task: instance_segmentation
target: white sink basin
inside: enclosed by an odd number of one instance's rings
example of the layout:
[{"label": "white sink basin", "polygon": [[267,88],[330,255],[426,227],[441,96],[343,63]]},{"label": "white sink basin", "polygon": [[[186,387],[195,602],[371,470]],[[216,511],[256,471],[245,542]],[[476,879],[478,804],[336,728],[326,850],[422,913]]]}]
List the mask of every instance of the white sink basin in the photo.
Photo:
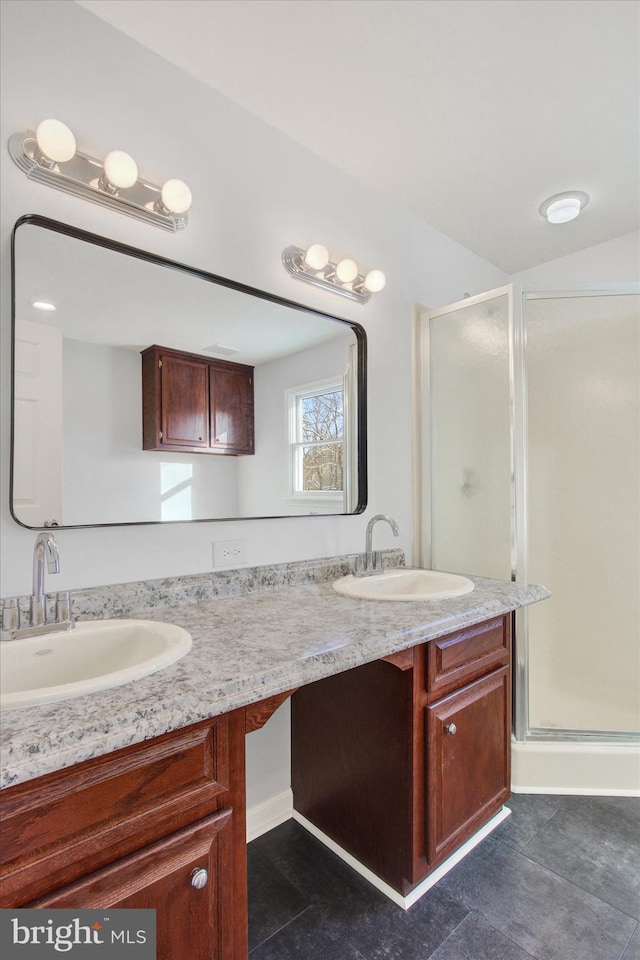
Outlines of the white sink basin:
[{"label": "white sink basin", "polygon": [[159,670],[175,662],[188,652],[192,643],[190,634],[180,627],[171,624],[138,620],[98,620],[78,622],[74,630],[56,632],[34,637],[0,642],[0,709],[48,703],[71,698],[119,686]]},{"label": "white sink basin", "polygon": [[461,596],[471,592],[474,588],[473,582],[467,578],[459,575],[429,570],[405,568],[391,568],[382,573],[367,577],[347,576],[333,583],[334,590],[344,595],[362,599],[393,601],[421,601],[451,598]]}]

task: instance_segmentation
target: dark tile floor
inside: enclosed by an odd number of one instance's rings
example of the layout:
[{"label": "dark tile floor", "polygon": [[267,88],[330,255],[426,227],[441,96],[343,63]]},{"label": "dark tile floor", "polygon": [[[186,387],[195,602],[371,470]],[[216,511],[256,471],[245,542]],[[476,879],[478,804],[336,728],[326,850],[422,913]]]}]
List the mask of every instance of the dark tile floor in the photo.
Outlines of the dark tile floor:
[{"label": "dark tile floor", "polygon": [[513,815],[408,911],[398,908],[292,820],[249,844],[249,960],[512,960],[640,960],[640,799],[518,795],[508,801]]}]

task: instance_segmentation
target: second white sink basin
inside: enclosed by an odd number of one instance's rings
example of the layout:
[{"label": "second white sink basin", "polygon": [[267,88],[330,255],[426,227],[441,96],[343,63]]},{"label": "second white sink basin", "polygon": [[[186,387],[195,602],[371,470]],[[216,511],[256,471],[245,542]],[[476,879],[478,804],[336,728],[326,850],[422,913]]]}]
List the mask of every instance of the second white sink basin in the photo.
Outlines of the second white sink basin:
[{"label": "second white sink basin", "polygon": [[364,577],[347,576],[333,583],[334,590],[344,595],[362,599],[393,601],[419,601],[451,598],[461,596],[471,592],[474,588],[473,582],[464,576],[430,570],[406,568],[390,568],[380,574]]},{"label": "second white sink basin", "polygon": [[67,699],[119,686],[157,671],[175,662],[188,652],[192,643],[190,634],[177,625],[144,620],[99,620],[78,622],[73,630],[55,632],[39,636],[0,642],[0,709],[41,704]]}]

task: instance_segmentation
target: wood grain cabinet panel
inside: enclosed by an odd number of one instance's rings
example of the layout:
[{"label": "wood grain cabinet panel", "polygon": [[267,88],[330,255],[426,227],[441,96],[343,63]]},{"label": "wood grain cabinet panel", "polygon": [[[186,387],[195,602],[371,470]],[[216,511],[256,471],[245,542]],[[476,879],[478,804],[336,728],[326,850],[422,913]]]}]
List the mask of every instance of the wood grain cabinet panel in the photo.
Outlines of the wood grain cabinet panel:
[{"label": "wood grain cabinet panel", "polygon": [[428,861],[433,864],[440,861],[450,854],[501,807],[510,795],[510,694],[509,669],[505,666],[426,708],[427,735],[426,739],[428,796],[427,812]]},{"label": "wood grain cabinet panel", "polygon": [[220,452],[239,454],[254,454],[254,412],[253,389],[253,368],[241,365],[220,362],[209,364],[210,392],[210,444],[213,449]]},{"label": "wood grain cabinet panel", "polygon": [[1,906],[17,906],[51,888],[60,886],[228,804],[230,765],[229,717],[224,717],[98,758],[3,791],[0,819],[0,848],[2,852]]},{"label": "wood grain cabinet panel", "polygon": [[469,627],[464,630],[430,641],[425,647],[426,667],[426,687],[429,703],[469,682],[495,668],[508,662],[510,653],[511,619],[503,616]]},{"label": "wood grain cabinet panel", "polygon": [[170,446],[191,447],[195,446],[205,448],[209,447],[209,397],[208,365],[204,362],[166,353],[160,358],[161,366],[160,370],[161,438],[163,448]]},{"label": "wood grain cabinet panel", "polygon": [[153,345],[142,352],[143,444],[145,450],[237,455],[254,453],[254,367]]},{"label": "wood grain cabinet panel", "polygon": [[[156,960],[225,960],[233,956],[233,890],[231,880],[233,856],[231,811],[223,811],[147,848],[29,905],[38,908],[139,908],[156,910]],[[205,886],[197,890],[192,884],[193,870],[207,870],[208,879]]]},{"label": "wood grain cabinet panel", "polygon": [[383,661],[377,661],[303,687],[292,696],[292,783],[295,809],[377,875],[398,888],[408,873],[412,855],[410,804],[412,788],[412,715],[413,681],[412,672]]}]

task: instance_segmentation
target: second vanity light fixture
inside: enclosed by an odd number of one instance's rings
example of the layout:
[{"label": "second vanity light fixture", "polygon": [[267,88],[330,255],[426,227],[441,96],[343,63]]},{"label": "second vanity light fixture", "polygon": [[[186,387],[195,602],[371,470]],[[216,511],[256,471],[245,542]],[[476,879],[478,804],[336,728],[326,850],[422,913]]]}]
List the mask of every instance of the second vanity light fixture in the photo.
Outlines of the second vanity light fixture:
[{"label": "second vanity light fixture", "polygon": [[289,246],[283,252],[282,259],[285,268],[290,275],[300,280],[344,296],[361,303],[367,303],[373,293],[381,291],[387,282],[384,273],[376,268],[365,274],[360,273],[355,261],[348,258],[335,262],[331,261],[326,247],[319,243],[315,243],[306,249],[295,246]]},{"label": "second vanity light fixture", "polygon": [[170,179],[160,186],[139,178],[137,165],[131,156],[120,150],[111,151],[102,161],[77,149],[74,134],[63,122],[53,119],[46,119],[39,124],[36,130],[13,134],[9,141],[9,152],[13,160],[29,178],[61,190],[110,207],[126,214],[174,232],[185,227],[192,197],[188,186],[180,180]]}]

